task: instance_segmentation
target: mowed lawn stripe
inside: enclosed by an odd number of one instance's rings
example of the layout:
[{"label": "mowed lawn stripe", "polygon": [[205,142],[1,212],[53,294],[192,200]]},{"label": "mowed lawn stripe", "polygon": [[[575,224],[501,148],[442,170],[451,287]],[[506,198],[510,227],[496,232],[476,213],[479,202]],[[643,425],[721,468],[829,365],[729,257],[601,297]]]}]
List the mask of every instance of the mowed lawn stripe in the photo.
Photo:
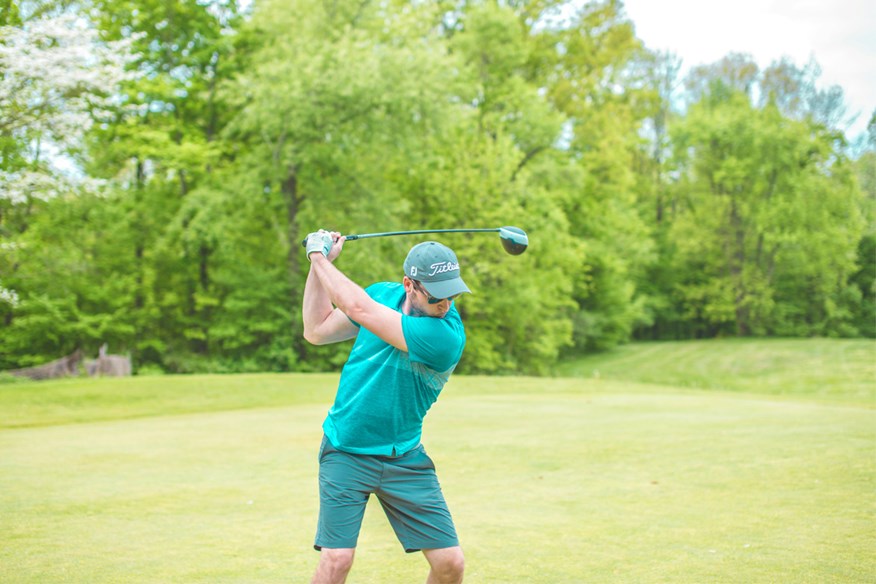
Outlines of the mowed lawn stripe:
[{"label": "mowed lawn stripe", "polygon": [[119,378],[75,378],[38,382],[25,382],[0,385],[0,410],[5,413],[0,419],[0,428],[15,428],[135,418],[321,403],[331,399],[339,376],[330,374],[174,375]]},{"label": "mowed lawn stripe", "polygon": [[579,378],[597,378],[658,384],[668,386],[790,396],[827,402],[841,402],[872,406],[876,403],[876,339],[713,339],[698,341],[635,343],[622,346],[607,352],[567,360],[557,367],[558,375]]}]

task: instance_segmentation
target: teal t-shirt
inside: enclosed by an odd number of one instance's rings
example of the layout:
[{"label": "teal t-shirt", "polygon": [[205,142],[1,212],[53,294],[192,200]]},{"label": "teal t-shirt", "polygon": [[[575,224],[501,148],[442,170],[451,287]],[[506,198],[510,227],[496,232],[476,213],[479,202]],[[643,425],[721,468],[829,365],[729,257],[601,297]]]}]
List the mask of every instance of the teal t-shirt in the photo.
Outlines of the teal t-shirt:
[{"label": "teal t-shirt", "polygon": [[[402,454],[416,447],[420,442],[423,419],[446,383],[461,357],[465,343],[464,326],[453,304],[444,318],[402,315],[402,327],[409,352],[397,349],[363,327],[359,331],[353,347],[342,372],[335,400],[323,425],[326,436],[336,449],[352,453],[389,456]],[[368,287],[366,291],[372,299],[401,313],[406,294],[401,283],[381,282]]]}]

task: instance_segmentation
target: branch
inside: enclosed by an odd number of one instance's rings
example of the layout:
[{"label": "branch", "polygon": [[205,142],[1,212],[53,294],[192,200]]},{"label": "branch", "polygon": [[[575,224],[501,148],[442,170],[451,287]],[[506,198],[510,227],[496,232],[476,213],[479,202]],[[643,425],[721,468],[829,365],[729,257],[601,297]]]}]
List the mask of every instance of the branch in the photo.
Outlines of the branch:
[{"label": "branch", "polygon": [[539,146],[529,151],[520,162],[512,174],[510,181],[513,183],[516,179],[516,177],[520,170],[536,155],[540,152],[546,149],[544,146]]}]

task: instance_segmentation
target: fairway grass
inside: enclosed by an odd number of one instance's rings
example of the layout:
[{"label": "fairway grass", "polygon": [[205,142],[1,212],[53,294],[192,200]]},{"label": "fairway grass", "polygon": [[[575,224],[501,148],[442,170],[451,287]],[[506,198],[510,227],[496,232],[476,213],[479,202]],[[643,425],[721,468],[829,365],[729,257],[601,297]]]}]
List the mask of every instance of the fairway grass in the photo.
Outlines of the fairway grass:
[{"label": "fairway grass", "polygon": [[[434,459],[467,556],[466,583],[809,583],[876,581],[876,407],[841,397],[834,403],[797,394],[731,390],[721,391],[600,378],[457,377],[453,378],[428,417],[423,441]],[[322,420],[332,398],[336,375],[284,375],[159,377],[0,386],[0,404],[9,422],[0,435],[0,583],[245,583],[308,582],[319,556],[311,549],[317,510],[316,458]],[[369,506],[349,584],[396,584],[425,581],[426,566],[421,554],[404,554],[375,501]]]},{"label": "fairway grass", "polygon": [[0,384],[0,429],[146,417],[282,406],[325,402],[327,392],[333,391],[337,384],[337,375],[315,374],[293,377],[271,374],[241,374],[237,375],[150,376],[123,378],[69,378],[49,382]]}]

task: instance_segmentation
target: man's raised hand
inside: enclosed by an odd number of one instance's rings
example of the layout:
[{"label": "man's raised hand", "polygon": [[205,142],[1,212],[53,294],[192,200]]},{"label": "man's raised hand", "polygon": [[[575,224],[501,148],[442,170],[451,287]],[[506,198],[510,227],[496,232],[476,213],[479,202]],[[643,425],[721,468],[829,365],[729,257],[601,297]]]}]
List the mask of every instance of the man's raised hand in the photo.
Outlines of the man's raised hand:
[{"label": "man's raised hand", "polygon": [[310,258],[311,254],[317,252],[322,254],[328,258],[334,244],[334,240],[330,232],[323,230],[319,230],[319,231],[308,234],[305,245],[307,258]]}]

